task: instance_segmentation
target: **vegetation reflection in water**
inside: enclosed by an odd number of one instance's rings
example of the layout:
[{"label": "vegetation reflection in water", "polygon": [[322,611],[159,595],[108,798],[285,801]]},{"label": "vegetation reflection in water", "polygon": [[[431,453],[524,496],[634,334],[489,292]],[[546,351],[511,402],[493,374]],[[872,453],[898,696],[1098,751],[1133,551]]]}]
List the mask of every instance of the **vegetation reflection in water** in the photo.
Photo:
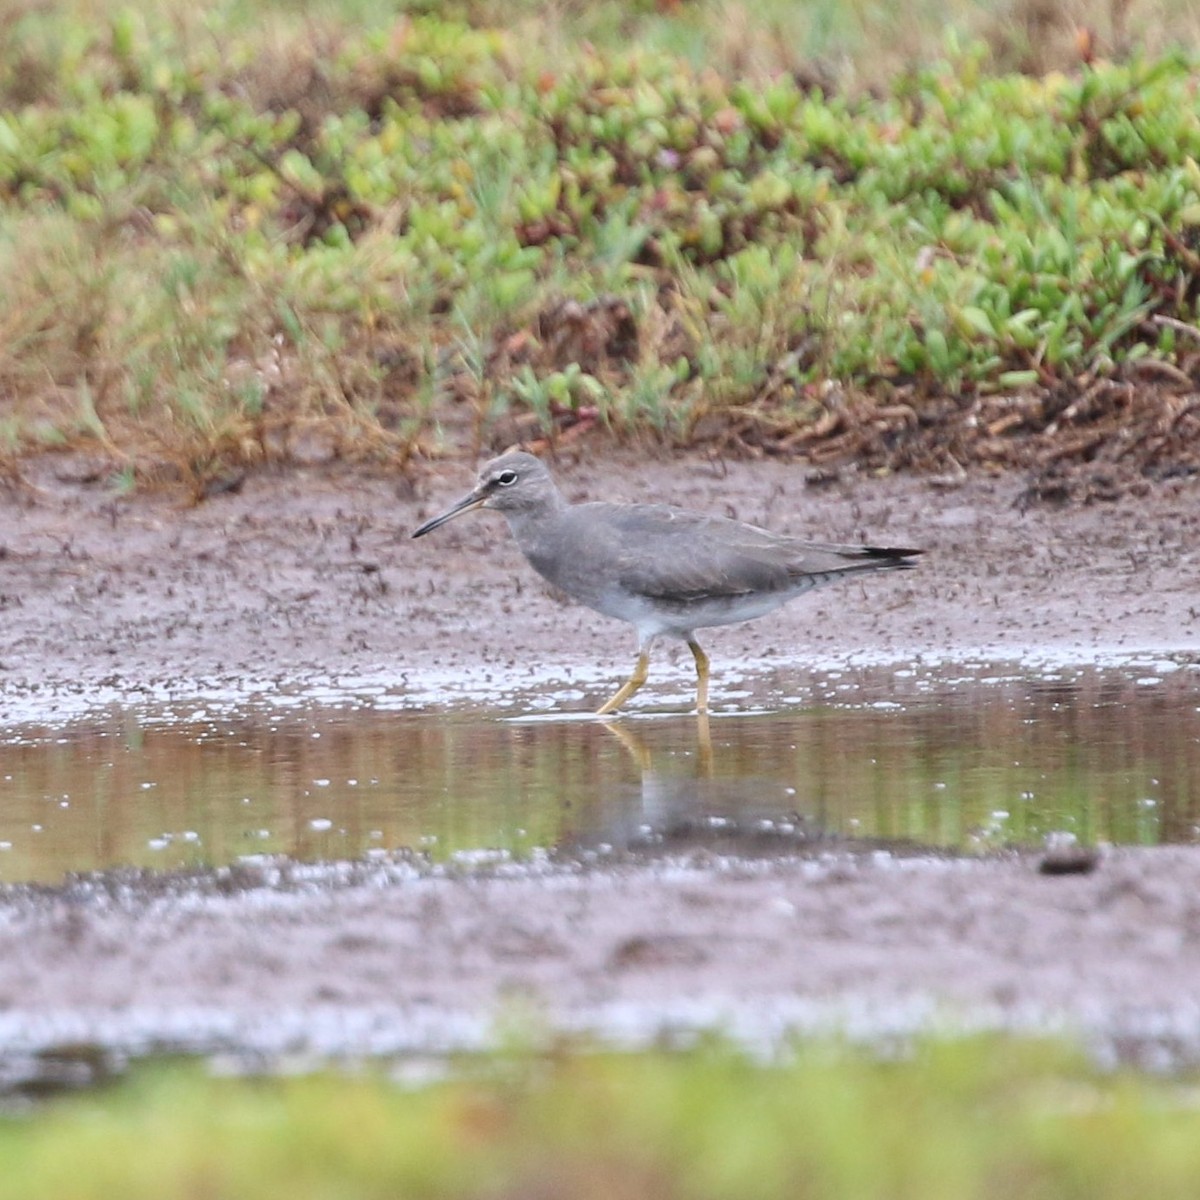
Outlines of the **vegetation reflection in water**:
[{"label": "vegetation reflection in water", "polygon": [[819,707],[785,713],[714,718],[707,729],[692,716],[602,722],[546,719],[519,721],[334,709],[252,712],[237,720],[124,713],[55,731],[25,729],[0,747],[0,881],[58,881],[64,873],[129,864],[159,868],[228,863],[248,854],[284,853],[307,861],[411,849],[437,860],[496,849],[520,855],[537,846],[577,854],[641,848],[689,849],[701,844],[732,852],[771,853],[809,844],[920,845],[970,850],[1039,842],[1048,832],[1067,831],[1085,842],[1147,843],[1200,841],[1200,696],[1186,679],[1146,687],[1129,678],[1098,674],[1067,686],[1041,682],[968,687],[900,706]]}]

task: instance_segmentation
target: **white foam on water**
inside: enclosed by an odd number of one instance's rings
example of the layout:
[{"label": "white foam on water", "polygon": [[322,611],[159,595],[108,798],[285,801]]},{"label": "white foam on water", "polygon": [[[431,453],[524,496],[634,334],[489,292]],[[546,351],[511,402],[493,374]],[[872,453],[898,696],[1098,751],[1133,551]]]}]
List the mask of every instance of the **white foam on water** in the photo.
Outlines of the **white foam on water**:
[{"label": "white foam on water", "polygon": [[[214,721],[243,713],[247,708],[291,711],[317,706],[402,712],[476,710],[515,720],[581,719],[592,714],[577,711],[590,693],[607,694],[621,677],[621,671],[597,664],[499,666],[490,664],[453,668],[384,668],[372,673],[326,674],[300,672],[279,678],[180,676],[164,679],[124,679],[110,672],[103,680],[61,680],[37,685],[0,679],[0,724],[9,728],[32,725],[57,727],[116,708],[139,711],[170,723]],[[1036,678],[1067,683],[1087,670],[1112,670],[1132,675],[1139,686],[1153,686],[1181,671],[1200,672],[1200,659],[1193,651],[1157,646],[1131,649],[1056,647],[973,653],[886,653],[861,650],[850,655],[780,659],[721,667],[712,716],[771,712],[812,701],[813,694],[859,694],[864,686],[850,672],[901,680],[906,692],[945,691],[959,686],[1000,685]],[[665,664],[645,693],[622,711],[622,716],[679,715],[690,711],[695,680],[689,669]],[[877,704],[902,703],[880,695],[878,685],[869,699]],[[779,700],[763,701],[775,689]]]}]

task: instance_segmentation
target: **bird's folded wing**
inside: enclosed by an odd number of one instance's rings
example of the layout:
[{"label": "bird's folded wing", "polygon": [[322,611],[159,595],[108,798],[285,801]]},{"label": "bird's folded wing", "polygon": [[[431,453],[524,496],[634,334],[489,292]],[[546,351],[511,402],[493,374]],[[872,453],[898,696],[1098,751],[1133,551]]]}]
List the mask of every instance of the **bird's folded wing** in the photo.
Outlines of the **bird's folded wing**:
[{"label": "bird's folded wing", "polygon": [[788,589],[792,583],[790,563],[794,555],[786,541],[752,527],[730,521],[672,509],[645,506],[632,511],[618,561],[618,581],[624,590],[653,599],[672,599],[683,603],[709,598],[730,597]]},{"label": "bird's folded wing", "polygon": [[621,586],[629,592],[655,599],[672,599],[684,603],[706,599],[802,590],[841,575],[892,565],[909,565],[898,560],[917,551],[895,551],[844,544],[809,542],[777,534],[739,522],[663,506],[612,507],[609,531],[619,539],[616,575]]}]

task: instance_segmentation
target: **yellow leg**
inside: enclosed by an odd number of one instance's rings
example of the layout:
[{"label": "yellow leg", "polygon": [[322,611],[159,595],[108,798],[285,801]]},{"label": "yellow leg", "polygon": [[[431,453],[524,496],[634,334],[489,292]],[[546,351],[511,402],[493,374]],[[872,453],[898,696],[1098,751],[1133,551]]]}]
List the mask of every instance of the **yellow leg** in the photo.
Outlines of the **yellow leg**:
[{"label": "yellow leg", "polygon": [[697,692],[696,709],[697,713],[702,715],[707,713],[708,701],[709,660],[706,654],[695,640],[689,639],[687,643],[695,661],[697,673]]},{"label": "yellow leg", "polygon": [[597,710],[597,715],[605,715],[615,711],[640,689],[647,680],[650,658],[648,650],[642,650],[639,654],[633,674],[620,688],[615,695]]}]

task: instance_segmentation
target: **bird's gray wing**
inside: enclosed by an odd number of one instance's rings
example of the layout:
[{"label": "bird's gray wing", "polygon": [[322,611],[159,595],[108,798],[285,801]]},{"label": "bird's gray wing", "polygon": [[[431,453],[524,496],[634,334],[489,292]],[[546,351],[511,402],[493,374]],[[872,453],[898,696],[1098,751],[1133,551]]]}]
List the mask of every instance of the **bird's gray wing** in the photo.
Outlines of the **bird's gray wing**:
[{"label": "bird's gray wing", "polygon": [[791,570],[795,544],[760,529],[724,518],[707,516],[665,506],[611,506],[608,515],[609,529],[621,540],[616,563],[617,580],[624,590],[653,599],[670,599],[683,602],[786,590],[795,585]]},{"label": "bird's gray wing", "polygon": [[[670,599],[683,603],[785,591],[791,592],[818,585],[845,574],[911,564],[904,560],[920,551],[805,541],[725,518],[659,505],[623,505],[593,503],[574,506],[567,537],[588,545],[585,561],[626,592],[652,599]],[[559,584],[576,594],[597,588],[598,579]]]}]

